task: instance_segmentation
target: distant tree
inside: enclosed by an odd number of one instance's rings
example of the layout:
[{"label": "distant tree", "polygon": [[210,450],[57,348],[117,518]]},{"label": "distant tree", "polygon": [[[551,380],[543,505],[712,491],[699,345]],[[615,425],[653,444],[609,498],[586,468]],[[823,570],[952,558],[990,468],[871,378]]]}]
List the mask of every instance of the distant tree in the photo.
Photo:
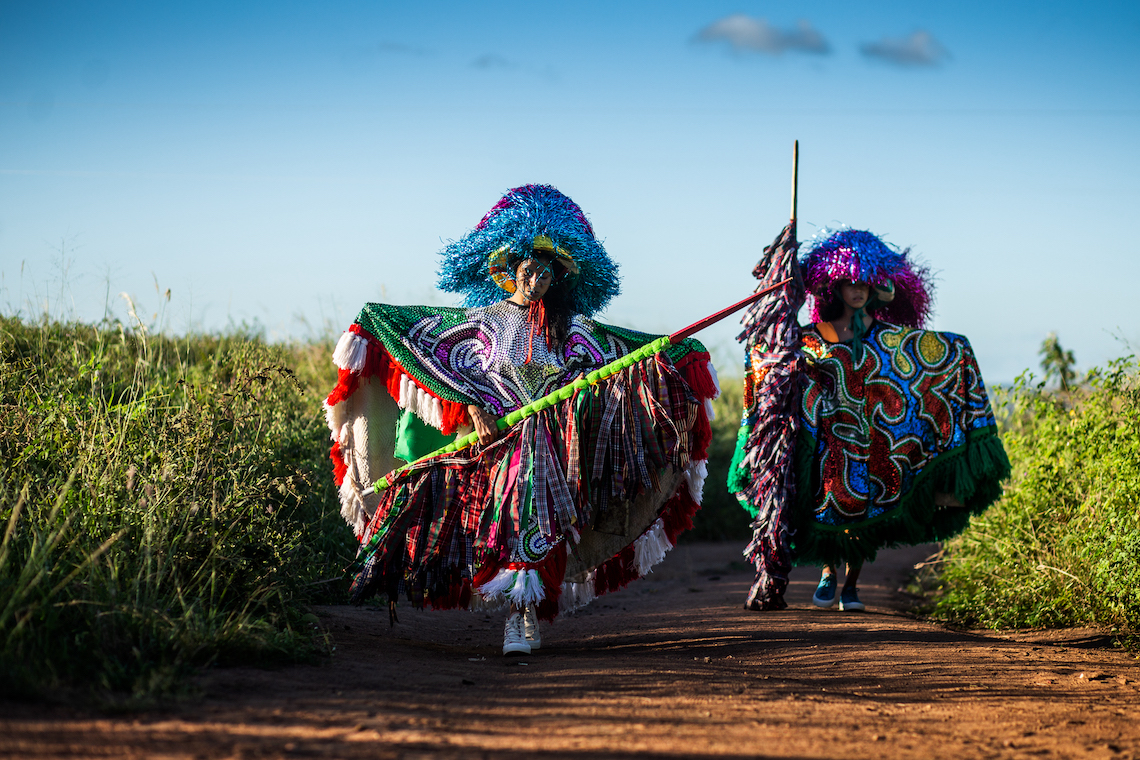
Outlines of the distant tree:
[{"label": "distant tree", "polygon": [[1050,332],[1042,344],[1038,353],[1042,358],[1040,364],[1044,372],[1046,381],[1056,378],[1062,391],[1067,391],[1076,379],[1077,374],[1074,368],[1075,360],[1073,353],[1064,349],[1060,344],[1056,332]]}]

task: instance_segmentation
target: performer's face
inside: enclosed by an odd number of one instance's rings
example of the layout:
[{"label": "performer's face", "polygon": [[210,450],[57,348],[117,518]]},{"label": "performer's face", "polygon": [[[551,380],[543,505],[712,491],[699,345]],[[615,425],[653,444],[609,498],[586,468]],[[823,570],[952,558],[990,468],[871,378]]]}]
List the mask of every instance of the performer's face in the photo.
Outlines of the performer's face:
[{"label": "performer's face", "polygon": [[853,310],[860,308],[866,305],[869,299],[870,289],[870,284],[863,282],[853,282],[846,280],[841,280],[838,286],[838,291],[841,298],[845,304]]},{"label": "performer's face", "polygon": [[538,258],[529,258],[521,262],[516,270],[516,281],[519,293],[529,302],[541,300],[549,288],[553,278],[552,269],[553,264],[550,259]]}]

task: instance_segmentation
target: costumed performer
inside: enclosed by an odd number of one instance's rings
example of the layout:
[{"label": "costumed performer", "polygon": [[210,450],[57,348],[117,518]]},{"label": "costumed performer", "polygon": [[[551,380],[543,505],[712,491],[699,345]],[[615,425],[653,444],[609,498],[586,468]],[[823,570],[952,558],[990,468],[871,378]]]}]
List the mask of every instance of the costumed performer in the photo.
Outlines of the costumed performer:
[{"label": "costumed performer", "polygon": [[[480,604],[508,607],[503,654],[527,653],[540,646],[539,619],[552,621],[560,609],[574,608],[648,573],[688,526],[700,503],[710,434],[711,399],[719,393],[707,351],[690,338],[602,379],[590,373],[659,337],[599,323],[591,319],[618,291],[617,271],[579,206],[550,185],[527,185],[509,190],[470,232],[443,250],[439,287],[464,295],[465,308],[367,304],[334,350],[340,381],[325,403],[343,515],[361,541],[351,599],[358,604],[377,593],[387,594],[394,621],[396,598],[404,595],[416,605],[444,609]],[[446,444],[449,436],[474,429],[480,441],[472,447],[417,462],[385,490],[373,494],[369,487],[401,461],[412,462]],[[495,420],[571,383],[575,386],[568,399],[548,405],[500,434]]]},{"label": "costumed performer", "polygon": [[[921,329],[930,311],[932,293],[929,272],[869,232],[849,229],[823,231],[808,243],[798,261],[794,227],[789,226],[764,253],[753,273],[763,284],[792,276],[795,283],[758,301],[743,317],[746,351],[743,418],[729,475],[729,489],[753,516],[753,538],[744,553],[758,573],[744,605],[753,610],[781,609],[792,564],[823,565],[823,573],[812,602],[825,608],[836,602],[837,564],[847,562],[848,574],[839,596],[841,610],[863,610],[856,585],[862,562],[873,560],[878,548],[943,540],[963,530],[970,518],[999,498],[1010,467],[971,346],[963,335]],[[797,314],[808,296],[812,324],[800,327]]]}]

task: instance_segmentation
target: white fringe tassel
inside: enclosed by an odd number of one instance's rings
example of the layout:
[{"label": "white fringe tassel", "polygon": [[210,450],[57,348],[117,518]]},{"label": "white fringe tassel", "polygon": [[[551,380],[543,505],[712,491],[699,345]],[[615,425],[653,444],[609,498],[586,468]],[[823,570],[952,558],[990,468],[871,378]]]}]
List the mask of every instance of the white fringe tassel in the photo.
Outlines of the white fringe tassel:
[{"label": "white fringe tassel", "polygon": [[721,391],[717,373],[713,364],[710,360],[707,364],[707,368],[714,384],[716,391],[713,397],[704,400],[704,407],[710,424],[716,417],[715,411],[711,400],[720,397]]},{"label": "white fringe tassel", "polygon": [[508,600],[517,607],[539,603],[545,598],[545,592],[540,576],[536,570],[518,570],[502,569],[489,581],[475,590],[488,602],[495,602],[499,600]]},{"label": "white fringe tassel", "polygon": [[674,548],[665,533],[663,519],[659,518],[634,542],[635,565],[640,576],[644,577],[651,572],[652,568],[664,560],[667,552]]},{"label": "white fringe tassel", "polygon": [[691,460],[684,470],[684,475],[691,495],[695,502],[701,505],[703,494],[703,487],[708,474],[707,469],[707,459],[705,460]]},{"label": "white fringe tassel", "polygon": [[339,488],[339,496],[341,503],[341,515],[353,530],[355,535],[358,539],[363,535],[369,521],[370,517],[365,507],[362,495],[354,486],[350,478],[346,477]]},{"label": "white fringe tassel", "polygon": [[407,374],[400,373],[400,396],[397,402],[399,406],[412,412],[418,416],[426,423],[438,429],[442,429],[443,421],[442,406],[439,399],[424,391],[415,384]]},{"label": "white fringe tassel", "polygon": [[363,369],[365,363],[367,351],[367,340],[362,337],[346,330],[338,341],[333,353],[333,361],[339,368],[359,372]]},{"label": "white fringe tassel", "polygon": [[596,575],[595,571],[589,571],[583,583],[574,583],[568,582],[563,584],[559,605],[561,613],[571,613],[591,603],[596,597],[594,587]]}]

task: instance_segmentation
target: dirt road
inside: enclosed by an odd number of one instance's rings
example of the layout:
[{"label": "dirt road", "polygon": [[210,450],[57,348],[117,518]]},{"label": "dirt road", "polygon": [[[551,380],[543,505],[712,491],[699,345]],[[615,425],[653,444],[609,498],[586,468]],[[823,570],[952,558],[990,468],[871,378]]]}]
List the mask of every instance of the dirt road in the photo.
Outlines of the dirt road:
[{"label": "dirt road", "polygon": [[150,757],[176,758],[338,757],[345,758],[624,758],[628,757],[817,758],[1140,758],[1140,664],[1093,631],[998,634],[953,631],[906,616],[896,590],[925,549],[889,551],[864,572],[862,595],[869,611],[852,614],[810,607],[815,578],[809,568],[795,571],[787,611],[759,614],[741,609],[750,574],[739,560],[738,545],[680,546],[652,576],[544,629],[543,650],[515,660],[500,656],[502,615],[418,612],[401,607],[401,624],[389,629],[386,610],[336,607],[317,611],[338,646],[331,663],[278,670],[217,669],[201,677],[202,699],[165,710],[113,717],[71,708],[0,704],[0,756],[37,758]]}]

